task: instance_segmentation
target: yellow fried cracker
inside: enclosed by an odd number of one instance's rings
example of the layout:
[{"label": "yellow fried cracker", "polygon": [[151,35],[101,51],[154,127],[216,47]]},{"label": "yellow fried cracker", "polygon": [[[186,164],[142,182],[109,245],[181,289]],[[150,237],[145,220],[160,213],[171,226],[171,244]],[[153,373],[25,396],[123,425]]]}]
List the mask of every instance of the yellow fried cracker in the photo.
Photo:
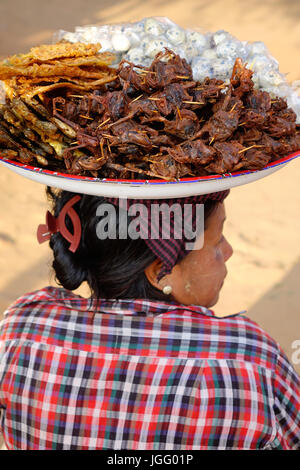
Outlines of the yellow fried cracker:
[{"label": "yellow fried cracker", "polygon": [[93,90],[102,85],[110,82],[114,80],[116,76],[108,75],[96,80],[77,80],[57,82],[49,85],[43,86],[28,87],[24,89],[20,88],[18,90],[18,94],[22,97],[31,98],[37,95],[43,95],[46,93],[55,89],[63,88],[67,88],[80,91],[86,91]]},{"label": "yellow fried cracker", "polygon": [[67,88],[80,91],[88,91],[93,90],[106,83],[112,82],[117,77],[114,69],[98,72],[96,81],[92,78],[77,78],[64,76],[46,77],[42,78],[38,77],[33,78],[29,77],[14,77],[11,79],[3,81],[3,85],[7,96],[9,99],[20,96],[21,97],[31,98],[37,95],[41,96],[46,93],[55,89],[63,88]]},{"label": "yellow fried cracker", "polygon": [[[101,66],[110,65],[113,61],[115,58],[115,54],[114,54],[110,52],[105,52],[101,53],[101,52],[96,55],[85,57],[63,58],[59,60],[59,63],[64,65],[73,66],[91,65],[92,66]],[[54,61],[48,61],[49,65],[50,64],[54,63]]]},{"label": "yellow fried cracker", "polygon": [[5,64],[10,65],[21,66],[36,62],[45,62],[56,59],[72,57],[78,57],[95,55],[101,48],[101,45],[99,43],[95,44],[86,44],[78,42],[76,43],[58,43],[50,45],[42,45],[35,47],[31,48],[29,53],[25,54],[20,54],[9,57],[5,60]]},{"label": "yellow fried cracker", "polygon": [[0,64],[0,80],[6,80],[11,78],[15,76],[23,76],[35,78],[36,77],[51,77],[59,75],[74,77],[78,77],[93,78],[97,79],[99,74],[101,77],[101,69],[95,67],[92,69],[85,69],[83,65],[82,67],[70,65],[70,66],[61,64],[58,62],[55,64],[39,64],[41,65],[35,63],[26,67],[18,66],[11,66]]}]

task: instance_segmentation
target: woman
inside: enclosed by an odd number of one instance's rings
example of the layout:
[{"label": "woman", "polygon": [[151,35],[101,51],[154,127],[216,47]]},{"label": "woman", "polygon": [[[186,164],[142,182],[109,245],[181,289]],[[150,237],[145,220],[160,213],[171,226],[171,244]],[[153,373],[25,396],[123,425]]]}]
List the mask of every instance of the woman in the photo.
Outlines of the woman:
[{"label": "woman", "polygon": [[[225,216],[224,200],[229,191],[165,202],[169,208],[175,202],[180,211],[168,220],[169,238],[163,236],[164,216],[154,222],[149,210],[163,201],[129,201],[121,208],[118,200],[56,191],[48,188],[47,192],[53,204],[55,218],[48,214],[46,226],[40,226],[38,234],[39,240],[48,239],[54,256],[53,267],[60,287],[48,287],[23,296],[7,309],[1,329],[0,405],[3,413],[2,430],[6,444],[9,449],[256,449],[300,449],[300,380],[278,344],[254,322],[239,314],[218,318],[210,308],[216,303],[227,272],[226,263],[232,254],[232,248],[222,233]],[[151,226],[151,237],[134,239],[128,235],[135,219],[130,209],[138,202],[143,202],[147,209],[139,219],[140,234]],[[176,223],[185,203],[193,207],[187,218],[191,231],[179,237]],[[198,205],[204,203],[204,244],[186,245],[189,241],[198,242],[203,234],[196,226],[199,220]],[[90,285],[91,297],[86,299],[71,293],[85,281]],[[103,237],[105,225],[117,228],[117,237]]]}]

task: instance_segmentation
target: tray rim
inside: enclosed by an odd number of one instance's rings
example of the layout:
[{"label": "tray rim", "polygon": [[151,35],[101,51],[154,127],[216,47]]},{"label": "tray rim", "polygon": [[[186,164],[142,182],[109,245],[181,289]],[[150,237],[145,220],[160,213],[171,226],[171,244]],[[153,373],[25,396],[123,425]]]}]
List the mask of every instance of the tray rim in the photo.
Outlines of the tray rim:
[{"label": "tray rim", "polygon": [[160,179],[138,180],[117,179],[109,178],[101,178],[86,176],[67,174],[69,173],[58,172],[26,164],[13,160],[11,160],[0,154],[0,161],[5,163],[36,174],[43,174],[49,176],[53,176],[70,180],[77,182],[80,181],[105,184],[107,183],[120,184],[129,186],[168,185],[188,183],[197,183],[207,181],[218,180],[228,178],[232,178],[240,176],[264,171],[265,170],[270,169],[288,162],[300,156],[300,148],[299,150],[270,163],[260,170],[247,170],[236,172],[196,177],[182,178],[175,181],[168,181]]}]

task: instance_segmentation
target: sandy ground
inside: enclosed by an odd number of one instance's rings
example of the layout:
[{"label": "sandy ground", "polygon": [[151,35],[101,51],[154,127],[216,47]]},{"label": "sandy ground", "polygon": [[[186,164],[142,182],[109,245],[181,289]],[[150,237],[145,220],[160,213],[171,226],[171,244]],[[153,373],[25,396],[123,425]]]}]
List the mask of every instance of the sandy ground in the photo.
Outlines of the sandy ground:
[{"label": "sandy ground", "polygon": [[[300,171],[300,161],[295,160],[276,173],[260,181],[233,189],[226,203],[227,217],[225,232],[234,249],[234,255],[228,263],[228,276],[215,310],[218,315],[230,314],[246,309],[247,315],[256,321],[281,344],[299,372],[300,366],[295,359],[300,358],[293,347],[300,338],[300,291],[299,287],[300,271],[300,193],[299,189]],[[300,3],[296,0],[278,0],[261,2],[256,0],[240,1],[235,0],[223,1],[188,0],[182,1],[153,1],[73,0],[41,2],[37,0],[2,0],[0,4],[0,56],[26,51],[33,45],[51,42],[53,32],[59,29],[72,30],[77,25],[137,20],[147,16],[167,16],[184,27],[198,27],[212,32],[223,28],[242,40],[261,40],[265,42],[273,56],[279,60],[281,71],[286,73],[291,81],[300,79],[299,47],[300,43]],[[37,225],[44,222],[46,203],[43,186],[25,179],[1,167],[0,174],[1,193],[0,226],[0,311],[21,294],[54,282],[51,272],[51,253],[46,245],[38,246],[35,235]],[[87,291],[84,287],[80,291],[84,296]]]}]

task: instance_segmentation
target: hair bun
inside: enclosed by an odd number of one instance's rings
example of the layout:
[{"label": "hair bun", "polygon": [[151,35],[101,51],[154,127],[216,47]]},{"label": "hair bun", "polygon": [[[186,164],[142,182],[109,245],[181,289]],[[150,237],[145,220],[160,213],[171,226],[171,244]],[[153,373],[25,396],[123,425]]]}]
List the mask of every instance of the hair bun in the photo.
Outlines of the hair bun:
[{"label": "hair bun", "polygon": [[68,242],[62,237],[60,233],[56,233],[51,236],[50,245],[53,252],[54,259],[52,265],[55,272],[55,276],[60,285],[66,289],[70,290],[74,290],[78,288],[87,278],[87,270],[80,263],[76,262],[77,254],[71,252],[68,247]]}]

